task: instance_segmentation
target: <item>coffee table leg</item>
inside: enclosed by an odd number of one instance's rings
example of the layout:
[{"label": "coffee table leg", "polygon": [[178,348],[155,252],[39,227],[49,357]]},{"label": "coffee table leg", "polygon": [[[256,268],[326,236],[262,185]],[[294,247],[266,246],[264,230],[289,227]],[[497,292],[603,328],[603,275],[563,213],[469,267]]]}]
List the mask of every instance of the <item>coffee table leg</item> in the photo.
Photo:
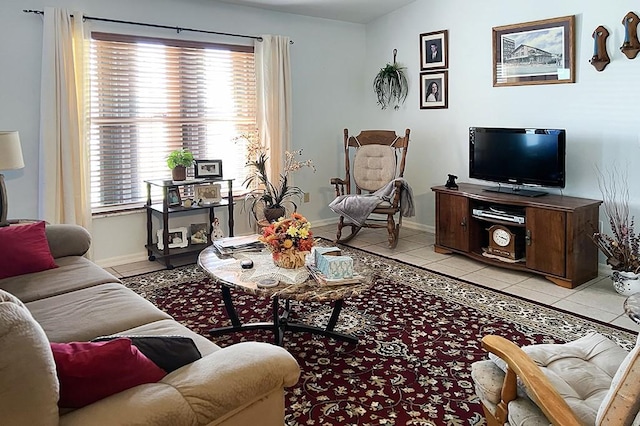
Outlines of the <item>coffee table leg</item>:
[{"label": "coffee table leg", "polygon": [[221,286],[222,292],[222,296],[227,313],[228,316],[231,321],[232,325],[230,326],[216,328],[209,330],[209,334],[214,337],[232,332],[247,330],[274,330],[274,323],[268,322],[263,322],[243,324],[241,322],[234,307],[231,296],[230,287],[223,285]]},{"label": "coffee table leg", "polygon": [[272,305],[273,328],[274,336],[274,343],[279,346],[282,346],[283,339],[284,333],[284,328],[281,324],[281,321],[279,313],[279,299],[277,296],[273,296]]},{"label": "coffee table leg", "polygon": [[340,313],[343,305],[343,299],[342,299],[335,301],[333,311],[326,328],[327,331],[333,331],[337,322]]},{"label": "coffee table leg", "polygon": [[[324,328],[317,327],[301,323],[285,321],[284,325],[287,329],[292,331],[307,332],[324,336],[351,343],[358,343],[358,338],[352,335],[338,332],[334,330],[336,324],[343,305],[343,299],[334,302],[332,314],[326,327]],[[287,316],[288,314],[288,305],[287,307]]]},{"label": "coffee table leg", "polygon": [[232,323],[233,327],[240,327],[241,323],[239,319],[236,311],[233,304],[229,287],[222,285],[222,295],[225,307],[228,315]]},{"label": "coffee table leg", "polygon": [[335,301],[331,316],[325,329],[301,323],[289,322],[289,316],[291,309],[290,304],[290,300],[286,299],[282,315],[280,312],[279,298],[273,295],[272,302],[272,311],[273,323],[266,322],[242,324],[233,305],[229,286],[222,285],[222,295],[227,314],[233,326],[216,328],[209,331],[211,336],[216,336],[235,331],[250,330],[272,330],[274,334],[274,343],[282,347],[284,334],[286,330],[312,333],[352,343],[358,343],[358,338],[350,335],[334,331],[336,325],[344,302],[342,299]]}]

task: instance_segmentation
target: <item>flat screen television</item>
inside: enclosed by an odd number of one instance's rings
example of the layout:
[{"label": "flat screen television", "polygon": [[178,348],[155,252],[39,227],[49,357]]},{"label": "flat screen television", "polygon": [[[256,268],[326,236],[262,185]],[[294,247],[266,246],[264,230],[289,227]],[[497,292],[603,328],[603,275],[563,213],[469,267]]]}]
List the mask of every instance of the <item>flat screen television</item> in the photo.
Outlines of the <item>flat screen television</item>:
[{"label": "flat screen television", "polygon": [[565,169],[566,133],[564,129],[508,128],[469,127],[469,177],[493,182],[502,183],[511,185],[487,188],[487,191],[509,193],[525,196],[539,196],[547,193],[544,191],[522,189],[523,185],[557,188],[565,188]]}]

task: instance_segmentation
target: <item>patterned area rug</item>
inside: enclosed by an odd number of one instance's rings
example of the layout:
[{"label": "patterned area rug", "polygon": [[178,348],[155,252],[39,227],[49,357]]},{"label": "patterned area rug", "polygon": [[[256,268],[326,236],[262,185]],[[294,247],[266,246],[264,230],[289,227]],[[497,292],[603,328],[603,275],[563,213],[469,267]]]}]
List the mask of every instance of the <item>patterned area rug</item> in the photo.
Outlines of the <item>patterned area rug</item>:
[{"label": "patterned area rug", "polygon": [[[630,332],[546,307],[358,249],[343,247],[343,254],[361,258],[377,275],[375,285],[362,295],[347,300],[337,326],[337,330],[359,336],[359,343],[355,345],[305,333],[285,333],[284,347],[298,360],[302,370],[301,378],[296,386],[287,390],[286,425],[485,425],[480,404],[475,396],[470,375],[470,364],[487,356],[480,346],[480,339],[487,334],[501,335],[519,344],[566,342],[593,330],[605,334],[629,351],[636,337]],[[219,286],[211,282],[198,266],[192,265],[172,270],[151,273],[123,280],[127,286],[145,297],[188,327],[204,336],[210,328],[230,325],[220,295]],[[259,322],[270,318],[270,301],[236,291],[233,295],[238,314],[243,322]],[[296,319],[324,327],[332,309],[328,304],[293,302]],[[248,340],[272,342],[272,333],[264,330],[227,335],[215,340],[221,347]]]}]

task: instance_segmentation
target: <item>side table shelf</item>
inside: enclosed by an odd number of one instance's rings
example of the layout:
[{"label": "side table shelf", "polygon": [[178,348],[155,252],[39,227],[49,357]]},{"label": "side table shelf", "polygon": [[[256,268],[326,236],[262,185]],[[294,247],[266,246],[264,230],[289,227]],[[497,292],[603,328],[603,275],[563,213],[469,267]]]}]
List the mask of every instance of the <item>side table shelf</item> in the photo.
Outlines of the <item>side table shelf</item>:
[{"label": "side table shelf", "polygon": [[[217,179],[213,180],[176,182],[169,180],[147,180],[147,201],[146,205],[147,221],[147,242],[146,247],[149,261],[162,260],[167,269],[174,269],[170,258],[189,254],[196,254],[211,245],[212,225],[216,217],[215,208],[226,208],[228,213],[228,233],[230,237],[234,236],[234,207],[232,179]],[[190,244],[186,247],[176,248],[169,248],[169,220],[171,215],[185,215],[196,212],[201,212],[208,209],[207,244]],[[228,196],[219,202],[210,204],[189,207],[177,206],[169,206],[168,199],[169,188],[217,183],[223,183],[226,182],[228,187]],[[160,216],[162,223],[162,250],[158,246],[153,240],[155,234],[152,220],[154,215]],[[162,202],[153,204],[151,194],[151,186],[161,187],[162,191]]]}]

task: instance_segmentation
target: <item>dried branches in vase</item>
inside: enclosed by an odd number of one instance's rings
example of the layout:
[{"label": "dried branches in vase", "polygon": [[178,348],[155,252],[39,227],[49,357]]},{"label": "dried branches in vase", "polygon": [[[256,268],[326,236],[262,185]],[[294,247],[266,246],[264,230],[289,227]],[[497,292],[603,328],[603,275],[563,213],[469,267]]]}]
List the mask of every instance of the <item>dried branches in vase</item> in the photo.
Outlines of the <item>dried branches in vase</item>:
[{"label": "dried branches in vase", "polygon": [[630,214],[629,203],[629,189],[627,175],[616,168],[612,168],[605,173],[598,169],[598,184],[603,197],[603,206],[611,231],[611,235],[598,232],[593,232],[592,239],[598,248],[607,257],[607,264],[611,266],[613,270],[640,273],[640,237],[635,230],[635,218]]}]

